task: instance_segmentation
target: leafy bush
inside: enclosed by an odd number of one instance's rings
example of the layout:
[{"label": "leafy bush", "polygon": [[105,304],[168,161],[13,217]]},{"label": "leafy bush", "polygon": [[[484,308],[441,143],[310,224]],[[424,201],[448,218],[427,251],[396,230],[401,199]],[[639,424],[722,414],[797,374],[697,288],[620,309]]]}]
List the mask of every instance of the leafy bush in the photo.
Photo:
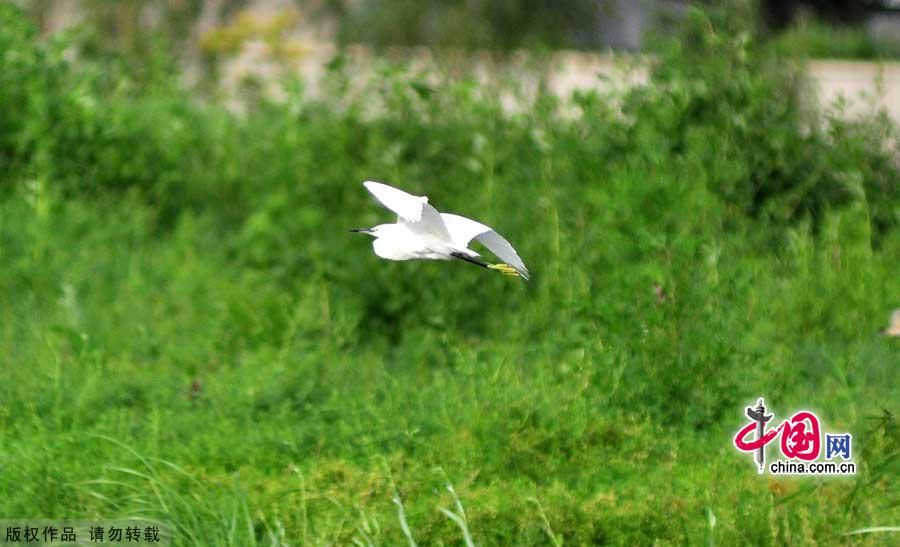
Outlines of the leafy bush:
[{"label": "leafy bush", "polygon": [[651,86],[635,91],[624,110],[632,114],[638,131],[647,131],[645,123],[660,135],[661,145],[672,155],[711,166],[712,179],[707,183],[726,203],[754,219],[761,219],[782,226],[809,218],[817,227],[828,210],[862,199],[867,201],[878,236],[897,227],[897,205],[900,201],[900,185],[896,184],[898,148],[897,127],[884,116],[847,120],[840,112],[822,119],[822,113],[808,103],[813,92],[797,66],[785,60],[784,51],[765,47],[745,28],[733,25],[713,30],[711,20],[701,12],[691,12],[679,41],[671,43],[655,67]]},{"label": "leafy bush", "polygon": [[900,39],[888,35],[880,36],[873,36],[871,31],[862,26],[841,26],[813,20],[803,22],[782,32],[775,39],[781,48],[814,58],[827,59],[879,59],[890,60],[900,58]]},{"label": "leafy bush", "polygon": [[508,49],[539,45],[545,47],[593,47],[592,34],[600,17],[597,3],[589,0],[570,0],[566,2],[548,2],[544,0],[509,0],[502,2],[469,3],[440,0],[421,1],[393,0],[378,2],[348,2],[344,0],[330,0],[327,5],[338,16],[340,38],[347,43],[365,42],[378,46],[403,45],[407,46],[422,45],[445,47]]},{"label": "leafy bush", "polygon": [[[358,268],[359,249],[344,236],[343,227],[377,223],[380,211],[370,207],[355,182],[371,177],[400,183],[453,211],[476,210],[503,222],[499,230],[523,234],[529,225],[542,227],[522,243],[524,256],[543,256],[548,264],[578,263],[574,272],[552,267],[546,280],[550,292],[578,286],[591,291],[585,271],[604,271],[621,260],[646,263],[645,284],[663,281],[655,263],[661,251],[676,263],[691,264],[726,233],[783,242],[787,227],[810,220],[815,232],[829,211],[856,203],[866,206],[875,243],[896,230],[898,204],[896,128],[883,120],[845,121],[838,117],[823,118],[801,100],[806,88],[800,73],[757,42],[747,30],[694,11],[679,41],[668,45],[654,65],[649,84],[624,91],[619,97],[590,93],[574,98],[581,115],[568,120],[557,116],[558,100],[540,94],[521,114],[505,114],[493,90],[464,81],[433,86],[401,68],[389,68],[362,93],[342,97],[339,91],[320,102],[306,101],[297,85],[285,103],[258,99],[243,118],[191,96],[176,85],[137,86],[127,73],[110,74],[87,62],[74,67],[62,60],[62,46],[42,46],[26,23],[7,9],[5,62],[16,77],[3,89],[25,107],[8,109],[3,141],[14,166],[66,194],[136,192],[153,205],[159,226],[172,228],[184,213],[208,211],[218,218],[228,251],[249,267],[264,269],[287,287],[309,276],[354,289],[339,293],[353,311],[347,320],[375,322],[358,337],[447,326],[471,336],[501,328],[503,320],[478,313],[491,288],[421,265],[410,266],[428,275],[399,276],[398,265]],[[529,319],[531,333],[577,318],[604,322],[603,303],[572,295],[559,310],[541,310]],[[663,414],[675,393],[694,398],[682,374],[661,381],[670,388],[656,403]],[[472,297],[450,303],[428,287],[438,278]],[[714,350],[702,366],[718,367],[734,349],[728,343]],[[707,394],[710,409],[727,407],[715,399],[733,386],[725,385]],[[506,288],[512,306],[525,305],[528,293]],[[706,314],[677,318],[678,322],[707,321]],[[348,77],[336,63],[333,85]],[[632,399],[646,404],[651,396],[639,390]],[[585,332],[571,333],[573,348],[578,346]],[[684,351],[678,346],[654,349],[679,355]],[[617,243],[605,249],[594,243],[612,238]],[[687,308],[702,309],[708,293]],[[445,312],[426,316],[424,310],[445,308]],[[684,215],[700,206],[705,215]],[[361,275],[380,282],[361,283]]]},{"label": "leafy bush", "polygon": [[[404,504],[413,536],[423,544],[454,541],[462,530],[437,507],[452,508],[479,542],[501,544],[696,543],[740,537],[759,544],[827,542],[861,523],[882,526],[891,515],[896,443],[889,416],[897,395],[896,345],[875,334],[900,287],[896,129],[888,120],[827,117],[802,102],[803,79],[739,27],[697,14],[686,29],[688,39],[662,50],[647,84],[620,92],[582,92],[570,98],[518,95],[521,109],[506,113],[499,97],[518,92],[515,81],[486,85],[467,79],[437,79],[386,63],[362,90],[349,85],[348,65],[334,61],[322,100],[307,99],[299,82],[287,82],[284,101],[255,97],[233,114],[218,97],[180,88],[174,73],[143,80],[122,64],[63,54],[71,43],[42,43],[22,14],[0,8],[0,150],[4,163],[0,206],[0,363],[0,459],[0,513],[77,516],[148,514],[171,522],[186,544],[404,542],[395,500]],[[528,284],[453,263],[379,261],[367,241],[345,229],[378,224],[391,215],[373,204],[358,183],[371,177],[429,196],[439,208],[480,218],[511,238],[535,274]],[[728,447],[744,404],[762,394],[785,409],[812,405],[867,447],[859,478],[811,487],[760,480]],[[873,430],[869,416],[887,416]]]}]

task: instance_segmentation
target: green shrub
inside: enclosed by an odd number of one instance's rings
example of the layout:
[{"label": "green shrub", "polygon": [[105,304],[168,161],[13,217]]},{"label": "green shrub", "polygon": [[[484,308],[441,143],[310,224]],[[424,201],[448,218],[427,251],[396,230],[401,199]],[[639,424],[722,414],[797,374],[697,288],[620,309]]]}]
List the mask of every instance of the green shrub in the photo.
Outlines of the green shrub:
[{"label": "green shrub", "polygon": [[[696,15],[685,31],[690,39],[661,50],[648,84],[619,92],[581,92],[570,98],[519,93],[520,110],[505,112],[499,97],[520,92],[516,81],[482,85],[471,79],[434,78],[382,62],[364,89],[350,89],[346,63],[333,62],[322,99],[309,100],[298,82],[286,82],[286,99],[248,98],[240,115],[229,111],[218,96],[181,88],[174,74],[144,79],[125,64],[63,54],[67,43],[43,43],[20,12],[0,9],[0,146],[5,168],[0,175],[0,446],[0,514],[80,517],[148,514],[173,523],[183,544],[404,543],[394,496],[404,504],[412,532],[421,545],[459,541],[461,529],[436,508],[464,508],[475,542],[491,544],[706,543],[740,537],[751,544],[827,542],[856,527],[891,523],[897,443],[890,418],[897,395],[896,345],[876,334],[900,290],[896,127],[886,119],[843,120],[805,105],[803,78],[737,25]],[[390,220],[359,185],[365,179],[383,180],[429,197],[437,207],[481,219],[509,237],[534,272],[528,284],[457,263],[381,261],[371,253],[369,240],[345,231]],[[778,410],[811,407],[866,447],[855,480],[816,483],[765,481],[729,445],[745,404],[763,394]]]},{"label": "green shrub", "polygon": [[651,78],[653,85],[637,90],[628,97],[625,110],[634,117],[634,132],[656,132],[663,150],[671,156],[706,165],[711,178],[706,183],[729,205],[751,218],[782,227],[810,218],[817,228],[827,211],[864,199],[870,209],[877,238],[898,227],[897,208],[900,201],[900,187],[897,182],[897,127],[883,115],[847,120],[841,112],[826,116],[809,101],[814,92],[796,64],[785,60],[784,52],[761,44],[747,27],[733,26],[713,30],[710,19],[701,12],[692,12],[678,41],[669,45],[656,64]]}]

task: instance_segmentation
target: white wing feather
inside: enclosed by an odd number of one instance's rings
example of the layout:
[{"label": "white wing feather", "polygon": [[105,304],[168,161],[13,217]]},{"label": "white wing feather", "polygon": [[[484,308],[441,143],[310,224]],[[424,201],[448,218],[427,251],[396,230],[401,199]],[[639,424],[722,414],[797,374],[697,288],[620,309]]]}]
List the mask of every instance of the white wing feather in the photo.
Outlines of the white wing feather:
[{"label": "white wing feather", "polygon": [[526,280],[530,277],[526,266],[513,247],[505,238],[488,226],[473,220],[455,214],[441,213],[440,216],[449,232],[454,244],[466,248],[472,239],[478,241],[499,258],[515,268]]},{"label": "white wing feather", "polygon": [[423,206],[429,200],[424,196],[415,196],[406,192],[379,182],[367,181],[363,183],[366,188],[383,206],[392,211],[405,220],[412,222],[416,222],[421,221]]},{"label": "white wing feather", "polygon": [[446,239],[451,237],[438,211],[428,204],[428,196],[416,196],[385,184],[373,181],[367,181],[363,183],[367,190],[385,207],[398,215],[398,220],[413,232],[424,234]]}]

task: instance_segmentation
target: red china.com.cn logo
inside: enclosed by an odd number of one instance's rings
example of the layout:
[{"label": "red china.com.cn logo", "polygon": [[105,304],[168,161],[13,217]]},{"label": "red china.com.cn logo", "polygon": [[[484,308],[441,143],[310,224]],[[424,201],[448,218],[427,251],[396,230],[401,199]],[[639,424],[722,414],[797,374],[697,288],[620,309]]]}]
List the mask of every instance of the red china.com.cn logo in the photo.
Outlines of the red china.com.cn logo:
[{"label": "red china.com.cn logo", "polygon": [[[856,464],[851,459],[852,436],[848,433],[838,434],[825,434],[821,432],[819,420],[815,413],[805,410],[797,412],[776,427],[767,430],[767,423],[773,418],[774,414],[767,414],[763,399],[759,398],[756,407],[746,407],[746,415],[751,421],[739,430],[733,441],[735,447],[742,452],[752,453],[758,468],[758,474],[763,474],[766,468],[765,452],[766,446],[779,438],[777,445],[780,450],[782,458],[773,460],[768,467],[771,474],[776,475],[852,475],[856,473]],[[823,436],[825,461],[818,461],[823,447]]]}]

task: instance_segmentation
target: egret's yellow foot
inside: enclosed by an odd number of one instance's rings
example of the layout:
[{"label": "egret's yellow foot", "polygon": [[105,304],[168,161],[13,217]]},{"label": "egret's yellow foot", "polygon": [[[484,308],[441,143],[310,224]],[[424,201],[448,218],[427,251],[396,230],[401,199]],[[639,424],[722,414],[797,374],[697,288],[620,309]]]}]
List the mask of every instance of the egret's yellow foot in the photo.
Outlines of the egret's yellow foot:
[{"label": "egret's yellow foot", "polygon": [[488,264],[487,267],[494,270],[498,271],[506,275],[516,276],[520,275],[518,271],[513,267],[508,264],[502,263],[500,264]]}]

